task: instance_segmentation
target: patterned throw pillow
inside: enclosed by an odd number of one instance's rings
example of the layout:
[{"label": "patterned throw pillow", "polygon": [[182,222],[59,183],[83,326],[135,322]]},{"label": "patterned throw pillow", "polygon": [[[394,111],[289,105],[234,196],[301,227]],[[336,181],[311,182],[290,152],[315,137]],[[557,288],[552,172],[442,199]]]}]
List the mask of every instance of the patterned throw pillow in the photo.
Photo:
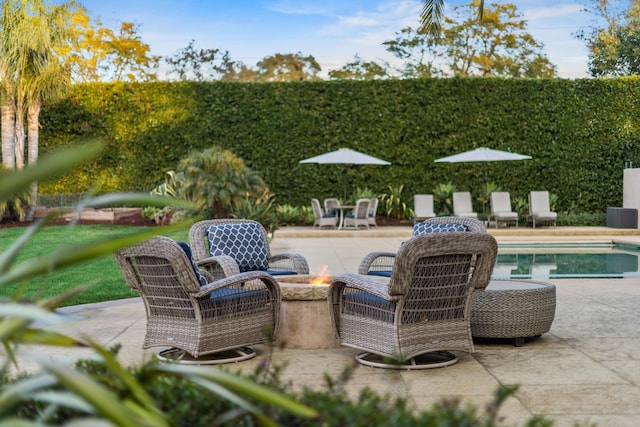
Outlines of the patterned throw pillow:
[{"label": "patterned throw pillow", "polygon": [[449,232],[465,232],[469,231],[468,227],[464,224],[436,223],[435,224],[422,222],[414,225],[413,236],[416,236],[424,234],[436,233]]},{"label": "patterned throw pillow", "polygon": [[200,284],[202,286],[206,285],[208,282],[206,277],[202,273],[199,268],[197,264],[193,259],[192,254],[190,247],[187,243],[183,242],[178,242],[178,244],[183,250],[189,259]]},{"label": "patterned throw pillow", "polygon": [[239,223],[235,224],[223,224],[211,226],[206,230],[208,237],[210,252],[211,256],[227,255],[235,259],[241,272],[260,270],[267,270],[269,266],[267,254],[267,249],[264,242],[260,225],[255,223]]}]

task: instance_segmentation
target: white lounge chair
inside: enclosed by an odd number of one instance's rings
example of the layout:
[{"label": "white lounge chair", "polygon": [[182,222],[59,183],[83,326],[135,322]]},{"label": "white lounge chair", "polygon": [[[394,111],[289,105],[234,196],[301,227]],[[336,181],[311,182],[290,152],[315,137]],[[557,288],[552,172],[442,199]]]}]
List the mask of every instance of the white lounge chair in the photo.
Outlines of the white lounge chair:
[{"label": "white lounge chair", "polygon": [[507,226],[510,222],[518,226],[518,214],[512,210],[511,205],[510,194],[507,192],[492,192],[490,197],[491,205],[491,210],[490,221],[493,220],[497,229],[500,223],[505,223]]},{"label": "white lounge chair", "polygon": [[537,224],[548,224],[553,223],[554,227],[556,226],[557,213],[550,210],[549,193],[548,191],[531,191],[529,194],[529,215],[526,221],[532,223],[534,229]]},{"label": "white lounge chair", "polygon": [[434,200],[432,194],[415,194],[414,197],[414,224],[417,222],[423,221],[427,219],[435,217],[436,215],[434,211]]},{"label": "white lounge chair", "polygon": [[470,192],[453,192],[453,215],[456,216],[462,217],[477,218],[477,213],[473,211],[471,195]]}]

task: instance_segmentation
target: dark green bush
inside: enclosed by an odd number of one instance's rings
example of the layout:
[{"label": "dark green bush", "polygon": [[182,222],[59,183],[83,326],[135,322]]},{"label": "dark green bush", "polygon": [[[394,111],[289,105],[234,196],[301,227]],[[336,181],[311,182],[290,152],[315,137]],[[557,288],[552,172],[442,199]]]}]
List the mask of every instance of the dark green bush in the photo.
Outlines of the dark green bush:
[{"label": "dark green bush", "polygon": [[[358,185],[367,187],[377,194],[387,191],[387,186],[404,185],[406,194],[433,193],[439,183],[450,182],[460,191],[471,191],[474,198],[481,196],[483,178],[510,192],[513,201],[533,190],[546,190],[558,195],[557,211],[604,212],[607,206],[621,206],[624,162],[640,162],[640,78],[574,80],[454,78],[440,79],[272,83],[174,82],[95,84],[76,85],[66,98],[44,109],[42,115],[41,150],[44,154],[83,137],[98,136],[107,140],[108,148],[97,161],[42,187],[44,193],[126,190],[147,191],[162,182],[164,172],[175,169],[179,159],[193,151],[221,145],[243,159],[247,166],[259,173],[280,204],[307,205],[310,197],[321,199],[341,195],[345,176],[350,198]],[[343,147],[352,148],[392,162],[390,166],[357,166],[300,164],[299,160]],[[531,160],[508,162],[442,164],[434,159],[481,146],[531,155]]]}]

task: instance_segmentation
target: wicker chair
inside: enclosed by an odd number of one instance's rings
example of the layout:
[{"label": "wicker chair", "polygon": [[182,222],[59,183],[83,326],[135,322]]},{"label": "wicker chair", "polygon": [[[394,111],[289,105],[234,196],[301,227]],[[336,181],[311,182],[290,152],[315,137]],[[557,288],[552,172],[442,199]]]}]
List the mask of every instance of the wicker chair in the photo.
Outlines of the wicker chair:
[{"label": "wicker chair", "polygon": [[[448,217],[436,217],[414,224],[413,233],[413,237],[423,234],[460,231],[471,232],[486,233],[486,227],[482,222],[474,218],[452,216]],[[395,260],[396,252],[380,251],[368,253],[362,260],[359,265],[358,272],[360,274],[386,277],[390,277]]]},{"label": "wicker chair", "polygon": [[368,219],[369,226],[373,226],[377,227],[377,225],[376,216],[379,203],[379,199],[376,197],[374,197],[370,199],[370,203]]},{"label": "wicker chair", "polygon": [[[353,273],[337,276],[332,282],[328,297],[329,309],[333,331],[339,344],[363,350],[355,359],[360,363],[374,367],[407,369],[422,369],[449,365],[457,362],[457,356],[450,351],[474,352],[470,326],[470,305],[474,289],[484,289],[488,284],[496,256],[497,243],[489,233],[436,233],[417,236],[410,239],[398,251],[390,281],[388,285],[368,276]],[[385,363],[384,358],[392,358],[397,363]]]},{"label": "wicker chair", "polygon": [[190,364],[205,364],[224,363],[252,358],[256,354],[251,345],[272,341],[277,333],[281,298],[279,286],[269,274],[262,272],[252,272],[242,273],[217,281],[207,272],[198,270],[185,249],[168,237],[155,237],[143,243],[120,250],[114,256],[129,286],[140,294],[146,310],[147,326],[143,348],[163,346],[169,348],[158,352],[158,359]]},{"label": "wicker chair", "polygon": [[369,227],[369,210],[371,199],[362,198],[357,200],[353,213],[345,215],[344,220],[344,227],[347,228],[351,227],[356,229],[362,226],[368,229]]},{"label": "wicker chair", "polygon": [[317,226],[320,228],[327,226],[335,228],[338,226],[338,220],[339,218],[337,212],[334,211],[333,215],[327,214],[322,210],[320,203],[318,199],[312,198],[311,201],[312,208],[314,215],[314,222],[313,227]]},{"label": "wicker chair", "polygon": [[[273,275],[309,274],[309,268],[305,257],[296,253],[284,253],[272,255],[270,251],[267,232],[261,224],[253,220],[239,219],[216,219],[199,221],[192,225],[189,232],[189,239],[194,258],[200,267],[206,269],[218,279],[236,274],[240,272],[261,270]],[[222,234],[214,236],[212,232],[218,231]]]},{"label": "wicker chair", "polygon": [[338,213],[337,210],[340,206],[341,204],[339,199],[335,198],[328,198],[323,200],[324,210],[326,214]]}]

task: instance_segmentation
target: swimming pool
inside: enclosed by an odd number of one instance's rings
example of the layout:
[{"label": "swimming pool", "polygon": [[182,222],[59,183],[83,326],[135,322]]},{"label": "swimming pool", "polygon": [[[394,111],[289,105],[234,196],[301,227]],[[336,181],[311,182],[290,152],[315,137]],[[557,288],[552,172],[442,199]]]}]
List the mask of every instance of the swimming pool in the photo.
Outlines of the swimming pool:
[{"label": "swimming pool", "polygon": [[494,278],[613,278],[640,277],[639,264],[640,248],[636,246],[607,244],[589,244],[585,245],[569,244],[534,244],[524,245],[500,244],[497,259],[492,276]]}]

